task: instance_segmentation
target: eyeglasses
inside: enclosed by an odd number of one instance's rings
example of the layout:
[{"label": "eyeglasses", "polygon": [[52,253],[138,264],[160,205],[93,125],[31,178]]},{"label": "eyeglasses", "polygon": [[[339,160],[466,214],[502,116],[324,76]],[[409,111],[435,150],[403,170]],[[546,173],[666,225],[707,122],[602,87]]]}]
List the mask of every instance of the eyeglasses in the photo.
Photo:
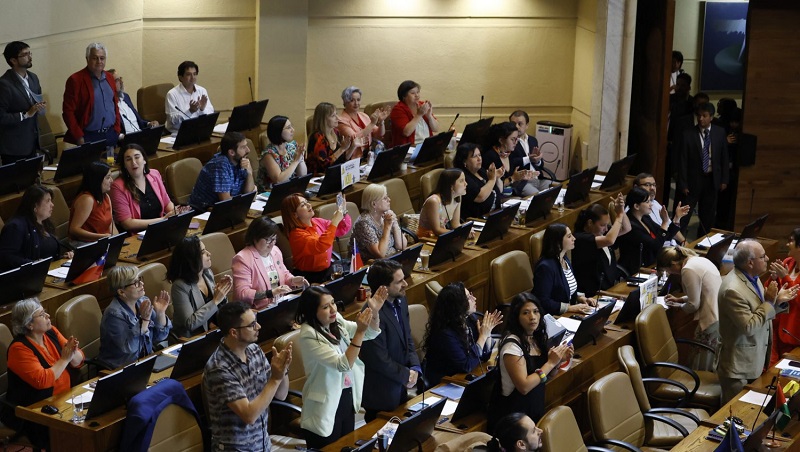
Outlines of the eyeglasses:
[{"label": "eyeglasses", "polygon": [[123,289],[127,288],[131,286],[135,286],[139,287],[144,285],[144,282],[142,277],[140,276],[133,282],[124,286],[123,285]]},{"label": "eyeglasses", "polygon": [[654,181],[654,183],[643,183],[639,185],[643,187],[653,188],[657,187],[657,185]]},{"label": "eyeglasses", "polygon": [[268,244],[275,244],[277,240],[277,236],[275,235],[272,236],[264,239],[267,245]]},{"label": "eyeglasses", "polygon": [[755,259],[767,261],[768,260],[768,256],[765,254],[759,257],[754,257],[751,259],[755,260]]},{"label": "eyeglasses", "polygon": [[253,322],[247,325],[239,326],[233,328],[238,329],[244,329],[249,328],[253,330],[256,330],[257,326],[259,325],[256,319]]}]

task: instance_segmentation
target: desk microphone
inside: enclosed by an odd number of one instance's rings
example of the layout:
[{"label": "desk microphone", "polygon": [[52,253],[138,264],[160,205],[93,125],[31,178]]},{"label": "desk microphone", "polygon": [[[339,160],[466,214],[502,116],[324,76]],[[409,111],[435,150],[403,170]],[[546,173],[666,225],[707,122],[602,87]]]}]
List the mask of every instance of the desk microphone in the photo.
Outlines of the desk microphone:
[{"label": "desk microphone", "polygon": [[480,109],[479,116],[479,120],[482,119],[482,109],[484,101],[484,95],[481,95]]},{"label": "desk microphone", "polygon": [[800,343],[800,338],[799,338],[795,335],[794,335],[785,328],[782,328],[782,332],[786,334],[795,340],[799,343]]},{"label": "desk microphone", "polygon": [[252,84],[252,80],[250,76],[248,76],[248,81],[250,90],[251,98],[251,102],[254,102],[254,93]]},{"label": "desk microphone", "polygon": [[182,110],[175,105],[173,105],[173,109],[174,108],[181,113],[188,119],[191,119],[191,116],[190,116]]},{"label": "desk microphone", "polygon": [[768,400],[771,405],[769,413],[771,413],[775,408],[774,404],[772,403],[775,398],[770,395],[773,389],[777,389],[776,384],[778,376],[773,376],[771,383],[768,387],[768,391],[765,396],[764,400],[761,405],[759,411],[755,417],[754,422],[751,428],[751,432],[755,429],[756,423],[762,411],[765,412],[765,406]]},{"label": "desk microphone", "polygon": [[460,114],[461,113],[457,113],[449,128],[447,129],[449,130],[453,128],[454,124],[458,118]]},{"label": "desk microphone", "polygon": [[[710,241],[710,237],[708,237],[708,232],[703,225],[702,221],[698,221],[698,228],[700,232],[702,232],[703,236],[707,239],[706,240],[709,244],[709,249],[714,244]],[[690,206],[690,210],[688,214],[687,212],[687,216],[691,214],[692,209]],[[688,225],[687,228],[688,230]]]}]

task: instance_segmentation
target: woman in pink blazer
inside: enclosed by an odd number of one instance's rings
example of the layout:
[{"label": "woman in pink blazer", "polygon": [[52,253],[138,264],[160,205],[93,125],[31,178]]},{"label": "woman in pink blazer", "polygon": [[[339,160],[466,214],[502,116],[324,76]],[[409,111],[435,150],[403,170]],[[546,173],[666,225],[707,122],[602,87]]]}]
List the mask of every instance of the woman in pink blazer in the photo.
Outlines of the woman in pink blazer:
[{"label": "woman in pink blazer", "polygon": [[273,303],[277,297],[290,291],[292,287],[309,286],[308,282],[301,276],[295,276],[289,272],[284,263],[282,254],[279,248],[275,246],[278,230],[278,225],[266,217],[261,217],[252,221],[246,233],[245,240],[246,247],[233,258],[232,265],[234,294],[237,301],[245,302],[257,309],[261,309]]}]

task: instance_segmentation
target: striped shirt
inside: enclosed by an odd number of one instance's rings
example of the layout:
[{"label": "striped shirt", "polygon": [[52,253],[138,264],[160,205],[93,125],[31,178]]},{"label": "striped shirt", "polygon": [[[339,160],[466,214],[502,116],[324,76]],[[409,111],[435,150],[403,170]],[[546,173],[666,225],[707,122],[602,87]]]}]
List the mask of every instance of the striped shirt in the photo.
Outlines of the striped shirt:
[{"label": "striped shirt", "polygon": [[570,300],[572,296],[577,290],[577,281],[573,273],[571,266],[567,265],[567,268],[563,270],[569,287]]}]

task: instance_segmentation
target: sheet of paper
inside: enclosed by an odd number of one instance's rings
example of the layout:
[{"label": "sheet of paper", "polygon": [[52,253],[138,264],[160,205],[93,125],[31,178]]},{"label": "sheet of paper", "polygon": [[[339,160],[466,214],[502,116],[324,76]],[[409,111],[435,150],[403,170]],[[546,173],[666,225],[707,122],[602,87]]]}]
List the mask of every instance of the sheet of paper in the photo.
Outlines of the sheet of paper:
[{"label": "sheet of paper", "polygon": [[563,316],[558,318],[558,323],[566,329],[572,333],[576,332],[582,321]]},{"label": "sheet of paper", "polygon": [[725,239],[726,238],[726,234],[719,233],[715,233],[715,234],[709,237],[704,238],[699,244],[705,246],[709,247]]},{"label": "sheet of paper", "polygon": [[621,310],[625,303],[625,300],[617,300],[613,309],[611,313],[616,312]]},{"label": "sheet of paper", "polygon": [[70,403],[81,404],[87,403],[91,401],[93,396],[93,391],[87,391],[87,392],[77,395],[72,398],[68,399]]},{"label": "sheet of paper", "polygon": [[169,137],[164,137],[160,139],[161,144],[162,143],[169,144],[171,145],[174,144],[175,140],[176,137],[172,136],[167,136]]},{"label": "sheet of paper", "polygon": [[62,279],[66,278],[67,275],[69,270],[69,267],[59,267],[55,269],[48,271],[48,275],[53,277],[55,278]]},{"label": "sheet of paper", "polygon": [[768,394],[761,393],[754,391],[749,391],[739,399],[740,401],[760,406],[764,404]]},{"label": "sheet of paper", "polygon": [[455,411],[458,405],[458,401],[449,400],[449,399],[445,402],[445,406],[443,407],[442,416],[451,416]]},{"label": "sheet of paper", "polygon": [[53,165],[51,166],[44,166],[43,169],[45,171],[56,171],[58,167],[57,165]]},{"label": "sheet of paper", "polygon": [[426,408],[442,399],[439,397],[430,395],[425,397],[424,401],[425,402],[421,401],[409,407],[409,411],[416,412],[424,408]]},{"label": "sheet of paper", "polygon": [[566,188],[561,188],[563,189],[560,189],[559,193],[555,202],[555,204],[563,204],[565,195],[566,193]]},{"label": "sheet of paper", "polygon": [[208,221],[208,220],[210,216],[211,212],[204,212],[204,213],[197,215],[193,218],[196,220],[201,220]]},{"label": "sheet of paper", "polygon": [[478,231],[478,232],[482,231],[485,226],[485,222],[481,221],[474,221],[473,224],[473,230]]},{"label": "sheet of paper", "polygon": [[800,370],[800,367],[792,366],[788,363],[793,360],[785,359],[783,359],[778,363],[774,366],[780,369],[785,369]]},{"label": "sheet of paper", "polygon": [[226,133],[228,126],[229,122],[227,122],[220,124],[216,125],[213,129],[213,132],[218,134],[222,134]]},{"label": "sheet of paper", "polygon": [[251,203],[250,209],[252,210],[263,211],[266,205],[266,201],[256,200]]}]

